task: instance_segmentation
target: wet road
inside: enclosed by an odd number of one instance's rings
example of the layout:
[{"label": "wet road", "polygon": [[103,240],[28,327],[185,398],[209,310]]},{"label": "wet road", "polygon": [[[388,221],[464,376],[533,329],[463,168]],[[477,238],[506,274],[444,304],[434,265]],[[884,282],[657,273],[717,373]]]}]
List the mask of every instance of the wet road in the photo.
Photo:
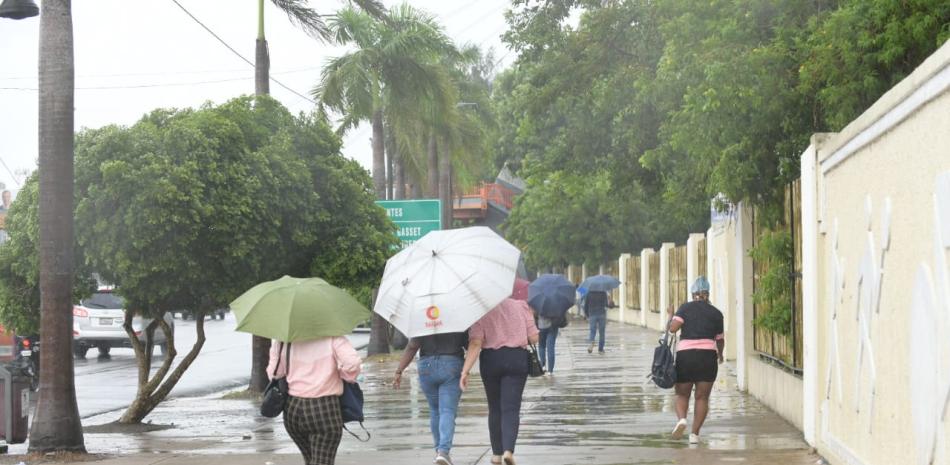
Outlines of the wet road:
[{"label": "wet road", "polygon": [[[233,316],[229,313],[225,320],[205,320],[206,341],[199,355],[171,392],[170,397],[200,396],[238,386],[246,386],[249,381],[251,349],[251,335],[235,332]],[[103,413],[123,409],[129,405],[135,396],[137,385],[137,366],[132,349],[114,348],[108,357],[97,357],[97,349],[91,349],[86,360],[74,360],[77,400],[81,417],[85,418]],[[196,340],[195,321],[175,319],[175,336],[178,353],[176,364],[185,356]],[[368,342],[368,335],[359,334],[350,338],[358,347]],[[153,361],[153,369],[157,369],[163,360],[161,356],[156,356]]]},{"label": "wet road", "polygon": [[[814,464],[819,459],[810,453],[797,430],[755,400],[737,391],[725,365],[712,397],[710,414],[703,432],[704,443],[696,447],[668,438],[674,419],[671,394],[645,382],[656,337],[653,332],[612,323],[608,327],[608,354],[587,354],[584,322],[577,320],[558,339],[558,364],[554,376],[528,380],[517,454],[519,464],[588,464],[609,465],[632,464]],[[255,401],[223,400],[218,394],[197,398],[182,398],[163,404],[149,418],[156,424],[175,424],[173,429],[133,435],[86,433],[86,447],[92,452],[119,454],[161,453],[166,463],[201,463],[212,455],[228,455],[233,463],[299,464],[301,460],[280,421],[260,418]],[[365,363],[366,425],[374,437],[365,445],[344,434],[337,464],[389,463],[394,465],[432,463],[427,404],[415,381],[415,364],[408,371],[403,389],[394,391],[388,384],[395,365],[395,356]],[[462,400],[452,456],[457,464],[488,464],[490,459],[486,421],[487,411],[483,389],[476,376]],[[87,419],[86,424],[107,423],[115,418],[106,415]]]}]

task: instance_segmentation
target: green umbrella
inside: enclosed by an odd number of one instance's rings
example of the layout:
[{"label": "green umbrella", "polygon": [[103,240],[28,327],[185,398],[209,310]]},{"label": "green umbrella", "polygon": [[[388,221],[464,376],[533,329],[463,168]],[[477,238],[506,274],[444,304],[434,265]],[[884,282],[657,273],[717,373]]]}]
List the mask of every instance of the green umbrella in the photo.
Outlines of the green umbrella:
[{"label": "green umbrella", "polygon": [[286,342],[301,341],[348,334],[359,324],[367,320],[371,313],[344,290],[333,286],[319,278],[296,278],[285,276],[277,280],[258,284],[233,301],[230,306],[237,320],[236,330]]}]

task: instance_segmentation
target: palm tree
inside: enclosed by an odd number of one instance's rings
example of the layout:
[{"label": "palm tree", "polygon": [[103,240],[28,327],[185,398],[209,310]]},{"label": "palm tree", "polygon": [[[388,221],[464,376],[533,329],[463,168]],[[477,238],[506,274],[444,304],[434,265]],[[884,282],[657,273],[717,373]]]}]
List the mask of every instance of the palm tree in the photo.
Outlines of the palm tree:
[{"label": "palm tree", "polygon": [[39,396],[30,434],[29,452],[75,451],[85,452],[82,428],[77,405],[71,352],[72,326],[73,246],[73,198],[74,76],[73,39],[70,0],[43,0],[41,7],[39,67],[39,196],[41,319],[41,367]]},{"label": "palm tree", "polygon": [[[404,4],[392,9],[384,20],[380,21],[352,8],[343,9],[329,21],[329,27],[336,43],[355,47],[354,51],[329,61],[313,91],[323,111],[329,109],[344,114],[339,131],[344,132],[362,122],[369,121],[372,126],[373,171],[374,189],[378,199],[386,199],[385,120],[396,136],[394,147],[410,147],[423,105],[449,109],[454,103],[454,94],[447,76],[437,61],[442,57],[456,53],[452,43],[431,16]],[[370,354],[389,352],[387,323],[374,314],[368,350]],[[398,148],[404,155],[411,152]]]},{"label": "palm tree", "polygon": [[[318,40],[327,41],[331,39],[330,31],[318,12],[308,7],[306,0],[271,0],[273,4],[286,14],[290,20],[312,37]],[[256,41],[255,62],[255,95],[269,95],[269,73],[270,63],[268,46],[265,35],[264,22],[264,0],[258,0],[258,33]],[[268,380],[266,369],[270,344],[270,339],[252,336],[252,365],[250,381],[248,390],[252,392],[262,392],[266,387]],[[378,0],[353,0],[352,2],[373,17],[383,17],[385,13],[385,8]]]}]

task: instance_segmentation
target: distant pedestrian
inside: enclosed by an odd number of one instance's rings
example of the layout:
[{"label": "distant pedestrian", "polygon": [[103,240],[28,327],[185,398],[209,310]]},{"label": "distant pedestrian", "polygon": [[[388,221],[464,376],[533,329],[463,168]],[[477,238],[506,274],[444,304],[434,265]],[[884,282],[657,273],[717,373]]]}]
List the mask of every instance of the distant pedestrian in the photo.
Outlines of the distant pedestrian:
[{"label": "distant pedestrian", "polygon": [[537,314],[537,326],[539,330],[538,355],[542,367],[546,365],[548,374],[553,374],[555,362],[555,345],[559,334],[559,330],[564,324],[567,314],[559,318],[548,318]]},{"label": "distant pedestrian", "polygon": [[[344,424],[341,413],[340,397],[343,392],[343,381],[354,382],[361,371],[361,359],[346,337],[327,337],[310,341],[296,342],[291,344],[288,358],[285,344],[274,341],[271,347],[268,371],[275,377],[286,376],[290,396],[283,415],[283,419],[286,430],[302,453],[305,465],[333,465],[342,434]],[[276,374],[275,367],[279,358],[281,362]]]},{"label": "distant pedestrian", "polygon": [[609,298],[607,292],[601,291],[588,291],[584,300],[583,310],[588,320],[590,332],[588,340],[589,344],[588,349],[588,353],[592,353],[595,346],[596,337],[599,333],[599,341],[596,341],[599,353],[602,354],[605,352],[605,331],[607,320],[607,308],[609,305]]},{"label": "distant pedestrian", "polygon": [[453,442],[457,412],[461,395],[460,378],[464,361],[465,349],[468,344],[468,337],[466,332],[456,332],[412,338],[406,348],[395,373],[393,384],[396,389],[400,388],[402,373],[419,351],[420,357],[418,363],[419,383],[427,399],[429,407],[430,425],[436,456],[433,463],[440,465],[453,465],[450,454]]},{"label": "distant pedestrian", "polygon": [[492,453],[491,464],[515,465],[514,452],[520,424],[520,412],[523,392],[528,374],[528,352],[526,348],[529,343],[538,343],[539,333],[529,306],[526,302],[508,298],[475,323],[468,331],[469,345],[460,381],[461,389],[466,390],[468,383],[469,373],[477,358],[480,362],[480,372],[489,406],[488,424]]},{"label": "distant pedestrian", "polygon": [[675,408],[678,420],[672,433],[674,439],[681,438],[687,426],[687,417],[690,397],[695,387],[695,402],[692,431],[689,437],[689,444],[698,444],[700,440],[699,434],[709,410],[709,398],[718,373],[718,364],[723,363],[724,337],[723,315],[718,309],[709,303],[709,281],[701,275],[691,287],[693,301],[682,304],[670,322],[670,332],[681,331],[676,358]]}]

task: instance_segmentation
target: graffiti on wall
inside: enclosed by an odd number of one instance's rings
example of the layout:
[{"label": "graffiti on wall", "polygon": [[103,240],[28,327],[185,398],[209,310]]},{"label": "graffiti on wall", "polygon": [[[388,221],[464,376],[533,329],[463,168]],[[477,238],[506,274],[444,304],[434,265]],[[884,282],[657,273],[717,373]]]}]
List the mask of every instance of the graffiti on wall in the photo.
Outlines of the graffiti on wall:
[{"label": "graffiti on wall", "polygon": [[921,262],[916,275],[911,308],[910,339],[911,397],[910,401],[918,465],[929,465],[933,463],[944,463],[948,460],[946,446],[938,439],[946,437],[946,425],[950,403],[950,375],[946,362],[949,349],[946,336],[950,329],[950,229],[950,171],[937,175],[934,193],[934,227],[933,236],[934,252],[933,263]]}]

